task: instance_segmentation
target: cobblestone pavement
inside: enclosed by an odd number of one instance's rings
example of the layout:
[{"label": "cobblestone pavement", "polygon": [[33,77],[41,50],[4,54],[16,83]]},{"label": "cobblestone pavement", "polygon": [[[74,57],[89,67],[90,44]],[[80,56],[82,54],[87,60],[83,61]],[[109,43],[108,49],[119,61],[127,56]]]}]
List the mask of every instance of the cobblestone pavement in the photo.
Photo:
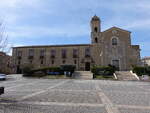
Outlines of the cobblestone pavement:
[{"label": "cobblestone pavement", "polygon": [[86,80],[64,79],[36,79],[31,78],[29,79],[21,77],[21,75],[10,75],[6,81],[0,81],[0,86],[5,86],[5,94],[0,96],[0,113],[150,113],[150,83],[146,82],[130,81],[117,81],[95,80]]}]

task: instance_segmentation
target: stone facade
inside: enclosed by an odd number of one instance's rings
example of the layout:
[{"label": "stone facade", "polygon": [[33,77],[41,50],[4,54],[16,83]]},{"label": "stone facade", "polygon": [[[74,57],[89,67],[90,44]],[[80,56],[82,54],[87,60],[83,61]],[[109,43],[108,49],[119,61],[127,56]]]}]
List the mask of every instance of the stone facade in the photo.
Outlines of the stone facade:
[{"label": "stone facade", "polygon": [[141,59],[142,66],[150,66],[150,57],[145,57]]},{"label": "stone facade", "polygon": [[113,27],[109,29],[102,32],[101,29],[101,23],[100,19],[96,16],[94,16],[91,20],[91,44],[86,44],[64,45],[60,45],[38,46],[13,47],[13,63],[15,67],[16,72],[20,69],[25,65],[28,64],[32,64],[36,68],[40,67],[55,66],[65,65],[67,64],[76,65],[76,69],[79,70],[90,70],[90,69],[93,65],[106,66],[110,64],[115,65],[120,70],[127,70],[131,69],[132,65],[139,65],[140,63],[140,50],[139,45],[131,45],[131,32],[115,27]]},{"label": "stone facade", "polygon": [[12,73],[12,63],[11,56],[10,56],[3,52],[0,52],[0,73],[4,73],[8,74]]}]

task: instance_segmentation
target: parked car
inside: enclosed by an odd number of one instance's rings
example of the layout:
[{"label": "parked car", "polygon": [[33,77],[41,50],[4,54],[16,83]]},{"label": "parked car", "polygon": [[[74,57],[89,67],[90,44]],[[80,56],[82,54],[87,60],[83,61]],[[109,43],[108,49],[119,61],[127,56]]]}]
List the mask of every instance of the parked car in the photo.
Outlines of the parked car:
[{"label": "parked car", "polygon": [[0,80],[6,80],[6,74],[0,74]]}]

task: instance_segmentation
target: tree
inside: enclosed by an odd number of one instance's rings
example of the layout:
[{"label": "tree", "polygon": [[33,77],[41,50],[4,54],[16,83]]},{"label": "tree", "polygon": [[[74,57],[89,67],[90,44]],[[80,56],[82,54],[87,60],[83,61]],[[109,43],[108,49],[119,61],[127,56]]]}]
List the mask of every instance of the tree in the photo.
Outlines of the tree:
[{"label": "tree", "polygon": [[2,52],[9,53],[11,49],[10,45],[8,43],[8,36],[5,30],[5,27],[4,22],[0,22],[0,52]]}]

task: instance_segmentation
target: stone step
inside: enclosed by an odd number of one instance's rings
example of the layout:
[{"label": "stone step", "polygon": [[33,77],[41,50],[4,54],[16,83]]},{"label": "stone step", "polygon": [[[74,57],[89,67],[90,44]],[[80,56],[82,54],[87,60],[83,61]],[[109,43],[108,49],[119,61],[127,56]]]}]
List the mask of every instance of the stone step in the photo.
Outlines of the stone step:
[{"label": "stone step", "polygon": [[93,79],[93,74],[89,71],[75,71],[73,74],[74,78],[79,79]]},{"label": "stone step", "polygon": [[82,73],[89,74],[87,73],[91,74],[93,72],[89,71],[74,71],[77,73]]},{"label": "stone step", "polygon": [[132,74],[130,71],[116,71],[115,73],[119,81],[120,80],[137,80],[137,78],[133,75]]}]

